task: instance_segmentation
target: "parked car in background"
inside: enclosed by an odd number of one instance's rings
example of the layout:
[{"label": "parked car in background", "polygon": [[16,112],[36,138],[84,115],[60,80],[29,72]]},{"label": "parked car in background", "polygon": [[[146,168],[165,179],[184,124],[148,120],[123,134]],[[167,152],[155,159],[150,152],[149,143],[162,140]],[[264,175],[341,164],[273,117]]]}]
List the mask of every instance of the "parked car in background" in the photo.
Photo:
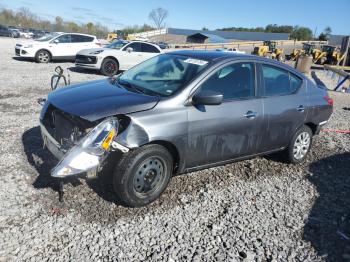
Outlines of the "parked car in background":
[{"label": "parked car in background", "polygon": [[244,54],[247,52],[243,51],[238,50],[240,49],[234,48],[220,48],[215,50],[217,51],[230,52],[240,54]]},{"label": "parked car in background", "polygon": [[10,34],[11,32],[10,36],[14,38],[19,38],[20,36],[20,30],[15,28],[9,28]]},{"label": "parked car in background", "polygon": [[28,29],[21,29],[20,32],[20,37],[26,38],[28,39],[33,38],[34,34],[35,33],[33,33]]},{"label": "parked car in background", "polygon": [[136,41],[132,41],[118,40],[103,48],[85,49],[77,53],[75,64],[77,68],[83,68],[88,69],[99,70],[102,74],[110,76],[116,74],[120,70],[126,70],[148,59],[161,53],[161,49],[156,45],[146,42]]},{"label": "parked car in background", "polygon": [[170,48],[168,44],[169,43],[163,42],[154,43],[157,45],[162,49],[169,49]]},{"label": "parked car in background", "polygon": [[10,29],[6,26],[2,25],[0,25],[0,36],[2,36],[11,37],[11,33]]},{"label": "parked car in background", "polygon": [[143,206],[155,200],[164,191],[173,175],[189,172],[280,151],[289,163],[299,163],[304,161],[310,149],[313,136],[318,134],[322,126],[326,124],[332,113],[333,103],[326,90],[317,86],[308,78],[293,68],[273,60],[254,56],[215,51],[178,51],[162,54],[152,58],[115,77],[62,88],[50,93],[40,115],[40,122],[44,144],[60,161],[50,174],[54,177],[61,178],[87,173],[94,177],[106,163],[114,167],[112,184],[119,199],[129,206]]},{"label": "parked car in background", "polygon": [[55,59],[75,60],[75,57],[78,52],[83,49],[90,48],[99,47],[100,44],[95,36],[83,34],[73,33],[50,33],[40,38],[30,41],[21,43],[17,43],[15,47],[15,52],[17,56],[35,59],[36,62],[41,63],[47,63]]}]

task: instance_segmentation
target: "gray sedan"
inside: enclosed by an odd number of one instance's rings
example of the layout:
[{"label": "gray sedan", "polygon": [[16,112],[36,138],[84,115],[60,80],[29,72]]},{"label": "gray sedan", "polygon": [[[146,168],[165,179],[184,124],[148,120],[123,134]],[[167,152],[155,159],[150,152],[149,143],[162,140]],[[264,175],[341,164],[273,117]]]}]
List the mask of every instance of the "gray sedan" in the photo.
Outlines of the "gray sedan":
[{"label": "gray sedan", "polygon": [[50,94],[42,110],[40,120],[43,138],[47,147],[60,161],[50,174],[61,179],[86,173],[89,177],[96,177],[106,163],[114,165],[113,184],[116,193],[125,205],[135,207],[145,205],[157,199],[165,189],[173,175],[189,172],[280,151],[288,162],[299,163],[305,159],[311,146],[313,137],[328,120],[332,113],[333,103],[326,90],[317,86],[306,77],[291,67],[275,61],[254,56],[215,51],[178,51],[160,55],[150,59],[117,76],[103,80],[90,82],[59,89]]}]

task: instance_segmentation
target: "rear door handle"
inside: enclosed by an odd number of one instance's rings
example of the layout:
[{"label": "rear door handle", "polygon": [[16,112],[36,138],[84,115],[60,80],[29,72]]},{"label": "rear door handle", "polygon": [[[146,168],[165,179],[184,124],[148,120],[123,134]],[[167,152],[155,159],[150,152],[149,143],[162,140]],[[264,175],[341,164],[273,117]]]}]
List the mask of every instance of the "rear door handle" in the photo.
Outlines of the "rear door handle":
[{"label": "rear door handle", "polygon": [[249,111],[243,116],[250,119],[254,119],[257,115],[257,113],[252,111]]},{"label": "rear door handle", "polygon": [[302,112],[306,111],[305,110],[304,106],[302,105],[300,105],[297,109],[297,111]]}]

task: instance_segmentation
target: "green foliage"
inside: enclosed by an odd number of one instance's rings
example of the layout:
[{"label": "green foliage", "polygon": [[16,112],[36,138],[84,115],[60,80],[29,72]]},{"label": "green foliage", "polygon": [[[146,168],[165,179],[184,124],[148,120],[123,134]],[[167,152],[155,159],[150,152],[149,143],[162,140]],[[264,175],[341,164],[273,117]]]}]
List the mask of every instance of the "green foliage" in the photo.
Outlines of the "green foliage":
[{"label": "green foliage", "polygon": [[301,40],[311,40],[313,38],[313,34],[311,29],[306,27],[303,27],[295,26],[292,33],[291,33],[290,37],[291,39],[295,39],[300,41]]},{"label": "green foliage", "polygon": [[254,32],[258,32],[277,33],[286,33],[290,34],[290,38],[292,39],[303,40],[308,40],[312,39],[312,30],[306,27],[304,27],[285,25],[270,24],[265,27],[266,28],[260,27],[251,28],[239,27],[233,27],[218,29],[216,30],[225,31],[237,31]]},{"label": "green foliage", "polygon": [[331,36],[332,31],[331,27],[327,26],[324,30],[319,36],[319,40],[321,41],[325,41],[329,40],[330,34]]}]

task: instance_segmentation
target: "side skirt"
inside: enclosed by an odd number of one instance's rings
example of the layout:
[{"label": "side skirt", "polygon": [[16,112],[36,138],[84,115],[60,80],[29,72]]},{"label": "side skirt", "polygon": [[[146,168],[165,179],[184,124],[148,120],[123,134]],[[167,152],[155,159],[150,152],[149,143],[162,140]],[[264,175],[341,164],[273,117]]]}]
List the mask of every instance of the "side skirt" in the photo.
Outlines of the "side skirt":
[{"label": "side skirt", "polygon": [[283,147],[281,148],[264,152],[256,154],[236,158],[218,162],[194,167],[188,168],[185,169],[184,172],[181,172],[182,174],[192,172],[201,170],[213,167],[224,165],[249,159],[254,158],[258,156],[266,155],[284,150],[287,147]]}]

